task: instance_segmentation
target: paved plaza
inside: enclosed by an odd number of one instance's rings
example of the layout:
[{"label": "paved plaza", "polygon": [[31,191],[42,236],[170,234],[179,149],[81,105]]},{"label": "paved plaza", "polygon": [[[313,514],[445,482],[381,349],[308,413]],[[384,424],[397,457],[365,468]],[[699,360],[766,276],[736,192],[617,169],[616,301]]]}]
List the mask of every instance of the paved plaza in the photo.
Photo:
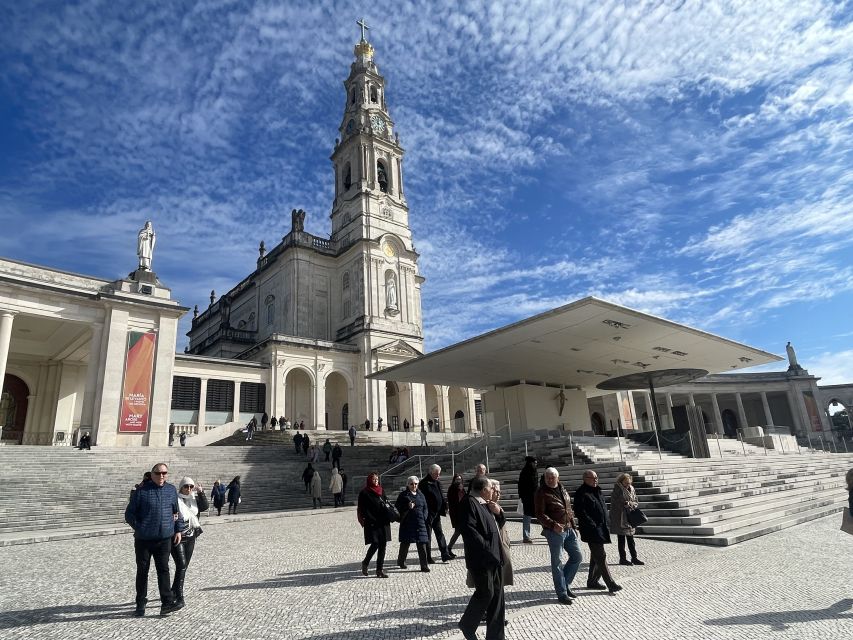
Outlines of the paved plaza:
[{"label": "paved plaza", "polygon": [[[433,567],[431,574],[418,573],[413,549],[406,572],[387,562],[390,579],[363,578],[358,567],[365,549],[352,507],[206,526],[187,576],[187,608],[167,618],[159,618],[157,601],[150,602],[146,618],[132,619],[134,566],[131,536],[119,535],[0,548],[0,637],[7,640],[18,638],[105,639],[199,638],[344,640],[365,639],[461,638],[456,625],[471,592],[465,586],[464,559]],[[658,639],[848,639],[853,637],[853,539],[839,531],[839,514],[727,548],[714,548],[641,540],[637,541],[645,567],[613,567],[615,577],[626,588],[616,596],[584,589],[586,562],[575,582],[579,598],[572,607],[556,605],[547,561],[547,546],[540,536],[535,545],[512,545],[515,585],[507,589],[508,619],[507,638]],[[513,541],[521,540],[520,523],[508,523]],[[149,596],[156,598],[153,564]],[[389,558],[396,558],[396,544],[390,544]]]}]

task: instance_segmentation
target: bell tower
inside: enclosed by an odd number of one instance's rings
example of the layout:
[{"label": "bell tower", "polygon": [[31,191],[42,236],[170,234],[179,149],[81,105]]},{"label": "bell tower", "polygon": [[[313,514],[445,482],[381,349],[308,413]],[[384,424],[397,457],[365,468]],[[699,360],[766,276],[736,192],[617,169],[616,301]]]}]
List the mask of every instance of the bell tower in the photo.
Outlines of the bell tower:
[{"label": "bell tower", "polygon": [[365,331],[375,336],[377,331],[393,333],[396,337],[422,344],[422,328],[420,286],[424,279],[417,274],[417,254],[414,249],[410,227],[408,205],[404,194],[402,165],[403,151],[386,103],[386,84],[374,61],[374,47],[366,38],[367,25],[361,19],[361,39],[356,43],[349,75],[344,82],[345,106],[334,151],[331,156],[335,182],[335,196],[331,214],[332,228],[331,240],[347,259],[354,282],[347,286],[350,292],[342,304],[351,338]]}]

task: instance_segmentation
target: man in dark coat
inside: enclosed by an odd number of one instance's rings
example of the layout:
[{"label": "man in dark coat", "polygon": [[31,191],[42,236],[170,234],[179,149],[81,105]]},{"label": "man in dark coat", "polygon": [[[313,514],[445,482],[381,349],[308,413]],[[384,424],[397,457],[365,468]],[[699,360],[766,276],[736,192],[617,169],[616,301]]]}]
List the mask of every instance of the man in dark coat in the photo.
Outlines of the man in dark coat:
[{"label": "man in dark coat", "polygon": [[307,433],[303,434],[302,442],[302,446],[303,454],[307,456],[309,447],[310,445],[310,439],[309,435]]},{"label": "man in dark coat", "polygon": [[[583,483],[574,494],[574,513],[577,518],[582,541],[588,544],[590,551],[589,570],[587,587],[591,589],[608,589],[611,594],[619,591],[623,588],[615,582],[608,569],[604,545],[611,543],[608,525],[609,514],[602,491],[598,484],[598,477],[596,472],[592,470],[586,470],[583,476]],[[600,577],[604,579],[606,586],[599,581]]]},{"label": "man in dark coat", "polygon": [[343,453],[343,449],[341,448],[340,444],[336,442],[333,447],[331,455],[332,459],[332,468],[337,467],[340,471],[340,461]]},{"label": "man in dark coat", "polygon": [[349,427],[348,434],[350,439],[351,445],[351,447],[354,446],[355,440],[356,440],[357,432],[356,428],[353,424]]},{"label": "man in dark coat", "polygon": [[305,485],[306,493],[310,492],[310,484],[315,472],[311,463],[309,462],[302,475],[302,478]]},{"label": "man in dark coat", "polygon": [[490,482],[484,475],[474,479],[471,485],[471,492],[462,502],[461,534],[464,542],[466,566],[473,578],[475,590],[459,623],[459,627],[466,640],[476,640],[476,630],[485,613],[486,629],[486,640],[504,640],[505,610],[503,581],[501,568],[504,562],[500,540],[499,525],[494,514],[487,505],[491,498]]},{"label": "man in dark coat", "polygon": [[428,474],[421,480],[420,489],[424,494],[428,508],[428,518],[427,522],[430,532],[430,541],[427,548],[428,554],[428,563],[432,564],[436,563],[432,556],[431,540],[434,536],[441,555],[441,561],[445,563],[456,556],[448,551],[446,540],[442,529],[441,518],[447,515],[447,501],[440,481],[441,467],[436,464],[432,464],[429,469]]},{"label": "man in dark coat", "polygon": [[136,576],[136,607],[134,615],[138,617],[144,616],[147,601],[148,579],[151,558],[154,558],[161,601],[160,615],[167,615],[181,608],[175,602],[171,588],[169,572],[169,560],[172,544],[181,544],[181,533],[186,525],[180,513],[177,489],[166,481],[168,467],[164,462],[153,466],[151,480],[137,486],[125,511],[125,521],[134,529],[134,543],[137,569]]},{"label": "man in dark coat", "polygon": [[532,519],[535,515],[534,496],[538,488],[537,459],[531,455],[525,458],[525,465],[519,476],[518,483],[518,493],[523,505],[523,543],[532,543],[531,534],[531,525]]},{"label": "man in dark coat", "polygon": [[295,450],[298,455],[301,451],[302,443],[303,439],[303,435],[297,430],[296,434],[293,437],[293,441],[295,446]]}]

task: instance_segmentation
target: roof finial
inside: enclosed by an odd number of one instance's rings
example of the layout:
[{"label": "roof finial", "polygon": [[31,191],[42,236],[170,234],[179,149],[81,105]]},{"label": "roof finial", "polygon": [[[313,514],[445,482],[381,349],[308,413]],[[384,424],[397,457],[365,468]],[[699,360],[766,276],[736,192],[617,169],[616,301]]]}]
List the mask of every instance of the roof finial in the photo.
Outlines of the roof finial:
[{"label": "roof finial", "polygon": [[356,22],[361,28],[361,41],[364,42],[366,41],[365,34],[365,30],[369,30],[370,28],[367,24],[363,17],[362,19]]}]

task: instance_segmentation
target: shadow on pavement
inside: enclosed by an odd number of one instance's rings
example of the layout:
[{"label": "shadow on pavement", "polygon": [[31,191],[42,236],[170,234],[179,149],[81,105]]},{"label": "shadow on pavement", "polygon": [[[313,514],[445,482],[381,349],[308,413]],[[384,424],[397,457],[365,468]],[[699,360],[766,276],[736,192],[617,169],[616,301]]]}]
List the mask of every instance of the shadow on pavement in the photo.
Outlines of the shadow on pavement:
[{"label": "shadow on pavement", "polygon": [[361,563],[357,562],[328,567],[301,570],[282,574],[264,581],[240,584],[208,587],[203,587],[200,591],[229,591],[249,589],[266,589],[322,585],[349,580],[366,579],[361,573]]},{"label": "shadow on pavement", "polygon": [[67,605],[28,610],[24,609],[0,613],[0,629],[9,629],[17,627],[68,622],[78,622],[94,620],[101,620],[129,618],[134,606],[133,602],[125,604],[111,605]]},{"label": "shadow on pavement", "polygon": [[853,609],[853,599],[846,598],[825,609],[810,609],[760,613],[706,620],[705,624],[711,626],[754,625],[765,625],[776,631],[783,631],[788,629],[790,624],[796,623],[813,622],[824,620],[835,620],[843,618],[853,620],[853,613],[845,613]]}]

